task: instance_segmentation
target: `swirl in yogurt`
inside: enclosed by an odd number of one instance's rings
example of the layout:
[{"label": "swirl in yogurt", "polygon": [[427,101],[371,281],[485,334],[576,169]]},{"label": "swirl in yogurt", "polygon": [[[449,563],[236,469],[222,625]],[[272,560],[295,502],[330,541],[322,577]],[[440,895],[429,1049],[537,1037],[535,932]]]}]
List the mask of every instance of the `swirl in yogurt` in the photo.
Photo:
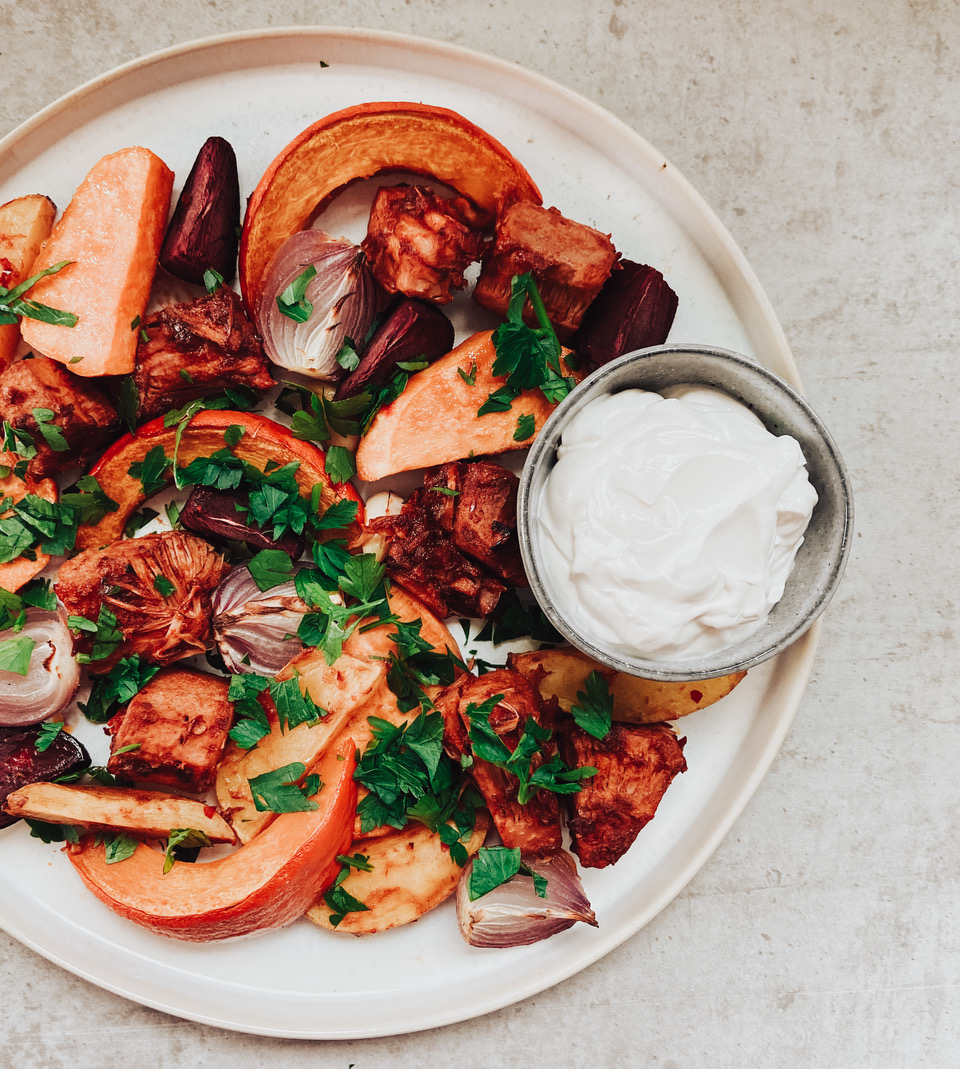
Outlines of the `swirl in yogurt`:
[{"label": "swirl in yogurt", "polygon": [[759,628],[782,594],[817,500],[799,443],[793,437],[773,435],[749,409],[722,391],[696,386],[677,386],[659,394],[634,388],[596,399],[579,411],[563,434],[556,465],[546,481],[541,506],[543,564],[548,587],[572,627],[584,637],[618,652],[666,661],[706,655],[746,637]]}]

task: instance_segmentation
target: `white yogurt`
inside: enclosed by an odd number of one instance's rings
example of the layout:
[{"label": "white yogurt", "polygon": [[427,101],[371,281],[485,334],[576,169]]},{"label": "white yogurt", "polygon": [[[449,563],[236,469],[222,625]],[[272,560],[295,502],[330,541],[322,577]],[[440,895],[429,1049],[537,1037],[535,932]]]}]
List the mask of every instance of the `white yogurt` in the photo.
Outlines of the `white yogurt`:
[{"label": "white yogurt", "polygon": [[667,661],[704,655],[745,638],[759,627],[781,596],[817,500],[799,443],[793,437],[772,435],[749,409],[721,391],[695,386],[677,386],[661,394],[634,389],[595,399],[571,419],[558,449],[558,461],[545,483],[541,505],[543,574],[558,607],[576,631],[613,651]]}]

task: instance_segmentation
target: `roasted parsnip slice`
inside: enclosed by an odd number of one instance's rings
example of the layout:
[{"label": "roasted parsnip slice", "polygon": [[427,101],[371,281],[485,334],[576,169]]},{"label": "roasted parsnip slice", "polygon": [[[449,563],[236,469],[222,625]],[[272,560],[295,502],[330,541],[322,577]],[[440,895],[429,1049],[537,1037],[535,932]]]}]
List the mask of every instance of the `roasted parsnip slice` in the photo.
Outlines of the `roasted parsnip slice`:
[{"label": "roasted parsnip slice", "polygon": [[236,836],[223,818],[211,807],[196,800],[148,790],[36,782],[20,788],[8,796],[4,806],[9,815],[57,824],[79,825],[94,830],[124,832],[143,839],[165,839],[172,829],[187,828],[204,833],[212,842],[233,843]]}]

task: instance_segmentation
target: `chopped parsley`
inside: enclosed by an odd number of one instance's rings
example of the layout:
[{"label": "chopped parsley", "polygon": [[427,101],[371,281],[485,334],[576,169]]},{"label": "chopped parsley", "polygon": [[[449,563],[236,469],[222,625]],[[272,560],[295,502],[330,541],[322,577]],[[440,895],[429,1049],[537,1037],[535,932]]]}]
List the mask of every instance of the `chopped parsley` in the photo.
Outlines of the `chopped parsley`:
[{"label": "chopped parsley", "polygon": [[607,681],[598,671],[594,670],[589,673],[585,683],[585,691],[577,691],[577,704],[573,704],[571,708],[572,715],[579,727],[598,739],[603,739],[610,731],[612,722],[613,702]]},{"label": "chopped parsley", "polygon": [[305,297],[307,286],[317,273],[317,268],[311,264],[304,269],[276,298],[278,307],[282,314],[299,323],[305,323],[313,312],[313,304]]},{"label": "chopped parsley", "polygon": [[324,902],[333,911],[329,917],[329,921],[334,928],[338,927],[348,913],[368,911],[369,907],[346,890],[342,885],[352,870],[372,871],[368,856],[357,853],[352,857],[338,855],[336,860],[342,865],[334,882],[324,895]]},{"label": "chopped parsley", "polygon": [[519,780],[518,801],[521,805],[527,804],[541,789],[559,794],[576,793],[581,789],[581,781],[597,774],[597,769],[587,765],[570,770],[558,756],[534,766],[534,759],[543,755],[545,745],[552,737],[552,730],[540,724],[531,716],[527,719],[515,748],[512,752],[489,723],[490,714],[503,699],[504,694],[497,694],[480,704],[468,703],[466,717],[470,725],[469,736],[474,756],[510,773]]},{"label": "chopped parsley", "polygon": [[298,782],[304,777],[305,765],[301,762],[294,762],[248,780],[256,810],[281,813],[314,811],[320,806],[311,798],[323,787],[316,773],[306,777],[302,786]]},{"label": "chopped parsley", "polygon": [[481,847],[473,861],[468,884],[468,894],[471,901],[476,900],[519,874],[530,876],[533,880],[535,891],[539,897],[546,897],[547,879],[522,863],[520,849],[501,846]]},{"label": "chopped parsley", "polygon": [[395,725],[378,717],[369,717],[373,738],[359,759],[354,778],[371,792],[360,801],[357,810],[364,833],[384,824],[401,829],[412,819],[419,821],[435,832],[450,849],[452,858],[462,866],[468,858],[463,843],[473,831],[477,806],[483,803],[472,789],[461,792],[461,768],[443,749],[443,717],[438,711],[420,714],[410,723]]},{"label": "chopped parsley", "polygon": [[29,671],[32,654],[36,644],[32,638],[24,635],[20,635],[0,642],[0,670],[26,677]]},{"label": "chopped parsley", "polygon": [[165,849],[162,874],[166,875],[173,867],[178,857],[178,851],[193,850],[211,845],[211,841],[205,833],[194,829],[182,828],[170,830]]},{"label": "chopped parsley", "polygon": [[104,723],[111,719],[120,706],[128,703],[160,671],[160,666],[141,662],[139,654],[134,654],[122,659],[105,674],[93,676],[89,698],[86,704],[80,703],[79,707],[89,721],[96,723]]},{"label": "chopped parsley", "polygon": [[[532,274],[527,272],[512,279],[510,299],[505,320],[494,333],[493,342],[496,354],[492,367],[493,375],[505,378],[504,386],[493,392],[479,409],[478,416],[493,411],[505,411],[520,393],[527,390],[539,389],[549,403],[557,403],[569,393],[575,384],[571,377],[563,375],[560,361],[562,349]],[[539,325],[533,328],[524,322],[523,313],[528,300]]]},{"label": "chopped parsley", "polygon": [[48,721],[43,723],[40,727],[39,733],[35,742],[35,749],[39,752],[44,752],[53,744],[64,728],[64,723],[61,721]]},{"label": "chopped parsley", "polygon": [[42,271],[29,277],[11,289],[0,285],[0,325],[13,324],[21,318],[28,318],[55,325],[74,327],[79,319],[75,314],[45,305],[26,296],[27,292],[42,278],[55,274],[71,263],[71,261],[61,261]]}]

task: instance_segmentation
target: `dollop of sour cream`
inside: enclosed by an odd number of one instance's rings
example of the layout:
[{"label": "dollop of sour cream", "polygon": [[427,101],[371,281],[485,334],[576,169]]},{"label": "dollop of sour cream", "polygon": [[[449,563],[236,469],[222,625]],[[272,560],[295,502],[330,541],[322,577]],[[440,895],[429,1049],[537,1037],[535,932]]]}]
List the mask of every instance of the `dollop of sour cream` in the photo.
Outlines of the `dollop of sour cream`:
[{"label": "dollop of sour cream", "polygon": [[745,638],[759,628],[781,595],[817,500],[799,443],[792,436],[774,436],[748,408],[722,391],[700,386],[678,386],[661,394],[633,389],[595,399],[576,414],[563,434],[556,464],[545,483],[541,505],[543,569],[548,589],[572,627],[586,638],[619,653],[667,661],[705,655]]}]

